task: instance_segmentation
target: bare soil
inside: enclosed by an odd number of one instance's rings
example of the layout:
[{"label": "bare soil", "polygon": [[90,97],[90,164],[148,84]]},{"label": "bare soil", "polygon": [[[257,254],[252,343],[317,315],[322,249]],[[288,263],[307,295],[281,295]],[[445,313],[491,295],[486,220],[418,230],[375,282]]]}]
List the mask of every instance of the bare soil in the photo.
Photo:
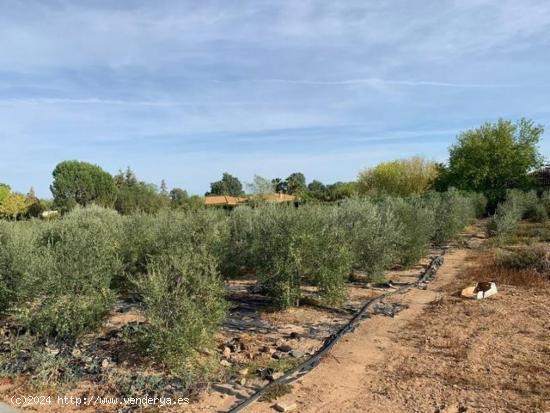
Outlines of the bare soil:
[{"label": "bare soil", "polygon": [[[436,279],[426,291],[412,290],[400,297],[400,301],[409,304],[410,308],[391,318],[376,316],[364,322],[355,333],[344,338],[318,368],[297,382],[291,393],[281,397],[280,401],[297,403],[299,412],[447,412],[550,412],[550,284],[539,284],[534,287],[499,285],[499,294],[487,299],[478,301],[459,298],[460,290],[481,276],[490,280],[493,274],[483,274],[475,264],[479,262],[481,253],[474,248],[454,250],[448,253]],[[258,403],[250,407],[249,412],[273,412],[272,403]]]}]

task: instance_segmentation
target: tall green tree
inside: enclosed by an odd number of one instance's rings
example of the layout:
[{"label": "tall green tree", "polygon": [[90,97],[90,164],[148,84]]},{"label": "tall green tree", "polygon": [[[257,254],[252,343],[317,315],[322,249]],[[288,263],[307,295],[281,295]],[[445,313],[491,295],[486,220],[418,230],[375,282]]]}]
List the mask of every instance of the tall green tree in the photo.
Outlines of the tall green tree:
[{"label": "tall green tree", "polygon": [[169,197],[170,195],[170,201],[172,208],[186,208],[189,197],[188,192],[180,188],[173,188],[170,192]]},{"label": "tall green tree", "polygon": [[50,187],[54,200],[56,206],[66,210],[70,209],[77,205],[85,206],[90,204],[94,204],[105,207],[112,207],[116,199],[117,189],[111,175],[98,166],[90,163],[77,161],[63,161],[56,166],[53,172],[53,182]]},{"label": "tall green tree", "polygon": [[432,185],[437,176],[438,171],[435,162],[417,156],[410,158],[381,163],[374,167],[366,169],[360,172],[358,182],[359,190],[364,193],[369,192],[375,192],[403,196],[425,193]]},{"label": "tall green tree", "polygon": [[223,173],[222,180],[213,182],[210,185],[211,188],[209,193],[206,195],[221,195],[240,196],[244,194],[242,184],[238,178],[226,172],[227,173]]},{"label": "tall green tree", "polygon": [[287,193],[294,194],[298,195],[303,193],[307,190],[306,183],[306,179],[304,174],[300,172],[294,172],[288,176],[286,180],[287,182]]},{"label": "tall green tree", "polygon": [[522,119],[515,123],[502,119],[494,123],[486,123],[475,129],[469,130],[459,135],[457,143],[450,148],[448,165],[439,167],[441,173],[436,183],[438,189],[444,189],[451,186],[459,189],[482,192],[488,197],[490,210],[494,208],[498,202],[504,199],[506,190],[510,188],[529,189],[534,185],[534,179],[528,175],[531,170],[540,166],[543,162],[543,158],[539,151],[537,146],[544,131],[543,125],[535,125],[532,120]]},{"label": "tall green tree", "polygon": [[155,185],[138,180],[134,172],[128,167],[125,172],[120,171],[114,178],[118,191],[117,198],[114,206],[117,211],[122,214],[130,214],[138,212],[155,213],[164,205],[169,203],[169,199],[160,193]]}]

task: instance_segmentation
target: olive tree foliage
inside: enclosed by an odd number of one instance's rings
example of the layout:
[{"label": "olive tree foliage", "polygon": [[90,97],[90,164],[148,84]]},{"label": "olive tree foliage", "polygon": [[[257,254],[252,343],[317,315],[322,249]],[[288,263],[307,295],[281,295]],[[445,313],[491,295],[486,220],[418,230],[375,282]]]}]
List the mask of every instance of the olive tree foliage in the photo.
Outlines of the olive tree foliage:
[{"label": "olive tree foliage", "polygon": [[147,324],[141,334],[141,338],[157,359],[176,372],[180,373],[197,367],[189,362],[196,353],[212,344],[214,335],[225,314],[227,307],[223,283],[220,273],[221,263],[226,258],[229,232],[227,216],[218,209],[193,211],[165,209],[156,214],[137,214],[124,218],[124,236],[122,256],[126,278],[118,283],[121,289],[129,289],[141,297]]},{"label": "olive tree foliage", "polygon": [[196,365],[190,361],[197,353],[212,345],[215,333],[223,320],[228,307],[225,298],[225,290],[219,271],[218,259],[213,252],[199,245],[204,242],[197,238],[192,245],[186,244],[176,252],[151,258],[147,265],[146,274],[136,279],[137,291],[142,295],[144,312],[147,322],[141,339],[146,342],[148,348],[158,360],[177,373],[181,374],[196,369]]},{"label": "olive tree foliage", "polygon": [[506,194],[506,199],[498,205],[495,213],[491,218],[488,225],[488,230],[491,235],[502,236],[507,236],[513,234],[522,219],[529,219],[536,222],[541,222],[548,218],[548,213],[545,207],[547,205],[546,200],[549,195],[543,194],[540,199],[535,191],[508,190]]},{"label": "olive tree foliage", "polygon": [[53,172],[53,182],[50,187],[54,200],[55,206],[68,211],[77,205],[84,206],[92,204],[104,207],[113,207],[117,194],[117,189],[111,175],[98,166],[86,162],[74,161],[63,161],[56,166]]},{"label": "olive tree foliage", "polygon": [[402,231],[402,225],[397,218],[396,214],[390,203],[379,198],[378,202],[372,199],[364,198],[351,198],[343,201],[337,210],[339,224],[344,230],[346,234],[346,239],[351,248],[354,268],[368,273],[372,280],[381,279],[383,271],[396,261],[398,255],[397,249]]},{"label": "olive tree foliage", "polygon": [[364,170],[359,174],[358,183],[359,189],[361,193],[367,193],[371,192],[394,195],[405,196],[424,193],[429,190],[437,175],[437,170],[436,163],[417,156],[412,158],[380,163],[375,167]]},{"label": "olive tree foliage", "polygon": [[11,223],[0,226],[0,291],[0,300],[16,322],[24,326],[34,333],[44,337],[52,336],[73,338],[86,331],[98,326],[110,309],[114,301],[114,293],[111,289],[111,282],[121,270],[122,264],[118,256],[120,245],[120,218],[116,212],[94,206],[84,209],[77,208],[60,220],[48,222],[34,221]]},{"label": "olive tree foliage", "polygon": [[257,272],[259,282],[262,287],[278,306],[282,308],[299,304],[301,294],[300,288],[305,282],[319,286],[319,293],[326,302],[340,303],[344,296],[343,284],[351,268],[351,253],[345,240],[345,233],[338,225],[336,210],[319,206],[307,206],[297,209],[293,207],[268,204],[253,210],[248,210],[251,219],[250,226],[253,236],[248,239],[252,253],[247,259]]},{"label": "olive tree foliage", "polygon": [[436,184],[439,189],[445,189],[451,187],[469,191],[475,191],[484,193],[488,199],[490,210],[494,210],[497,204],[505,199],[507,189],[515,188],[525,190],[532,188],[533,178],[528,173],[542,164],[543,159],[537,147],[544,130],[543,126],[534,124],[532,120],[522,119],[515,123],[502,119],[494,123],[486,123],[479,127],[462,133],[458,136],[457,143],[450,148],[448,165],[440,168],[441,173]]},{"label": "olive tree foliage", "polygon": [[223,173],[221,180],[210,183],[210,192],[206,195],[221,195],[240,196],[244,194],[242,184],[238,178],[226,172],[227,173]]}]

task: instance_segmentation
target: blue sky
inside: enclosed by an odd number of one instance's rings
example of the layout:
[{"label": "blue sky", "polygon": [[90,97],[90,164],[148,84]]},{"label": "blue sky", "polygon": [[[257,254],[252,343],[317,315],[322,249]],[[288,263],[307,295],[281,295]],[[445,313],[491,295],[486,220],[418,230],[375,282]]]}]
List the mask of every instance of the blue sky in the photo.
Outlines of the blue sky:
[{"label": "blue sky", "polygon": [[[255,174],[284,177],[295,171],[303,171],[309,180],[316,178],[328,182],[354,179],[360,169],[380,161],[420,154],[435,160],[445,161],[448,148],[460,131],[502,117],[516,120],[524,115],[550,128],[550,2],[543,0],[370,1],[366,0],[218,1],[31,1],[3,0],[0,6],[0,180],[25,193],[33,185],[40,196],[48,197],[52,170],[60,160],[75,159],[97,163],[112,173],[130,164],[140,179],[158,184],[164,177],[170,187],[178,186],[201,195],[226,170],[248,183]],[[546,137],[541,144],[543,155],[550,155],[550,144]]]}]

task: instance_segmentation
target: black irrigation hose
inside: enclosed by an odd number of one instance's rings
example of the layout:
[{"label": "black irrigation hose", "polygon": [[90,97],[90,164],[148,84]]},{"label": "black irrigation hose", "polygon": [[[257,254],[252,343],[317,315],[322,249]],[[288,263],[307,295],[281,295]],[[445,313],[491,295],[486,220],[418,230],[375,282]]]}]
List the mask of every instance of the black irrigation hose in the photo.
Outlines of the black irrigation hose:
[{"label": "black irrigation hose", "polygon": [[239,412],[257,400],[270,389],[276,386],[289,383],[306,374],[319,365],[322,359],[343,336],[348,333],[353,331],[366,314],[369,308],[374,304],[391,295],[401,293],[412,288],[428,282],[432,280],[439,268],[443,263],[444,250],[442,254],[433,258],[429,265],[425,270],[418,278],[416,282],[401,287],[396,290],[390,291],[368,300],[359,311],[355,314],[351,320],[336,333],[329,336],[318,351],[310,358],[286,373],[281,377],[262,388],[257,391],[247,399],[240,402],[229,410],[228,413],[235,413]]}]

